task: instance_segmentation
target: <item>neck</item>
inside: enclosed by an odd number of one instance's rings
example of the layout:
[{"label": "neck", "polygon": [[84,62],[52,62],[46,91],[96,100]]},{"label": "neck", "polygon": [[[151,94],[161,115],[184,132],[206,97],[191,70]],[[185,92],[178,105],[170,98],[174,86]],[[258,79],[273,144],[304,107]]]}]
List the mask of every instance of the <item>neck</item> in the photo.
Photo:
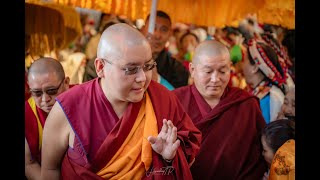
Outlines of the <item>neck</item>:
[{"label": "neck", "polygon": [[101,79],[100,81],[100,85],[102,88],[104,94],[112,106],[113,109],[117,115],[119,119],[120,119],[128,106],[128,102],[119,100],[114,98],[114,96],[109,92],[108,88],[105,88],[105,87],[101,85]]},{"label": "neck", "polygon": [[216,98],[218,97],[211,98],[213,97],[204,97],[205,101],[209,104],[212,109],[220,102],[220,98],[222,97]]},{"label": "neck", "polygon": [[158,52],[153,52],[152,55],[153,59],[157,59],[160,53]]}]

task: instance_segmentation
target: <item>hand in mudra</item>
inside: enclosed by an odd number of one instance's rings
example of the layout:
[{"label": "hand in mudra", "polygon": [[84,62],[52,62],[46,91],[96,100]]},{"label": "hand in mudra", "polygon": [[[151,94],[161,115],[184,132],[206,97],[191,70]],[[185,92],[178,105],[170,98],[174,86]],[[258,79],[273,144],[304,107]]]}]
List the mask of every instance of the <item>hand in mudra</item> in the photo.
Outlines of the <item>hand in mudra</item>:
[{"label": "hand in mudra", "polygon": [[150,136],[148,137],[148,141],[150,142],[152,147],[154,151],[161,155],[162,155],[163,158],[167,160],[172,160],[174,157],[178,148],[180,145],[180,140],[177,139],[177,129],[170,120],[163,119],[163,125],[161,130],[157,137]]}]

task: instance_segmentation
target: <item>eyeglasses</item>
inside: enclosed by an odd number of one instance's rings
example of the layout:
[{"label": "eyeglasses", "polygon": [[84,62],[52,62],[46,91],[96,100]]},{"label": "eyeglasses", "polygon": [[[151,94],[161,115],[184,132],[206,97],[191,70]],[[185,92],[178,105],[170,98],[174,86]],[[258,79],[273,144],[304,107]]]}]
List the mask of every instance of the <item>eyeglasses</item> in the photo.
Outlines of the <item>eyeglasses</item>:
[{"label": "eyeglasses", "polygon": [[39,97],[40,97],[44,94],[42,93],[45,93],[50,96],[56,95],[57,94],[60,87],[64,81],[64,78],[59,85],[57,85],[59,86],[55,88],[51,88],[46,90],[34,90],[30,89],[29,92],[30,92],[32,96]]},{"label": "eyeglasses", "polygon": [[[152,63],[147,63],[141,66],[136,66],[121,68],[122,67],[118,67],[125,72],[125,75],[131,75],[135,74],[141,69],[143,69],[144,72],[152,70],[155,66],[156,68],[157,63],[155,61]],[[109,61],[106,59],[100,58],[103,60],[112,65],[117,65],[115,64],[110,61]],[[151,58],[148,62],[154,59]]]}]

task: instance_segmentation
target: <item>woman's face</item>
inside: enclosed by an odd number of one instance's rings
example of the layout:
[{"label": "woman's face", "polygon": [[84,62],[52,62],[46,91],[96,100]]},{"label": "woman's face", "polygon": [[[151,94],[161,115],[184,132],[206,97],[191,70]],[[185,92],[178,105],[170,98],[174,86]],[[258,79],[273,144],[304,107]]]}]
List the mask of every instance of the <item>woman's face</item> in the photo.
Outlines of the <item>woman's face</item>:
[{"label": "woman's face", "polygon": [[264,135],[261,138],[261,140],[263,148],[262,154],[264,157],[264,158],[268,165],[270,167],[272,160],[274,156],[274,153],[269,144],[267,143],[266,138]]},{"label": "woman's face", "polygon": [[251,64],[248,57],[248,53],[240,63],[241,66],[240,66],[245,79],[248,85],[252,87],[254,82],[253,81],[254,72],[255,65]]}]

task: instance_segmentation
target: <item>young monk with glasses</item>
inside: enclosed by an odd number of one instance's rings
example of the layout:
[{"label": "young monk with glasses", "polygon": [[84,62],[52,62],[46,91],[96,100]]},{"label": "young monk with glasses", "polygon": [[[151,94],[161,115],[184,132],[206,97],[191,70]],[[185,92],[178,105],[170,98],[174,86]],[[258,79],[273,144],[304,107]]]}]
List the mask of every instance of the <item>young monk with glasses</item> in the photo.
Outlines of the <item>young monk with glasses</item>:
[{"label": "young monk with glasses", "polygon": [[126,24],[118,23],[107,28],[102,34],[98,46],[95,67],[98,77],[92,80],[74,87],[57,97],[57,101],[48,116],[44,129],[41,168],[41,179],[110,179],[192,179],[191,173],[189,168],[199,150],[201,139],[201,133],[193,124],[189,116],[184,112],[182,107],[175,95],[165,87],[151,80],[152,76],[152,69],[157,66],[152,57],[151,48],[146,38],[136,29]]}]

